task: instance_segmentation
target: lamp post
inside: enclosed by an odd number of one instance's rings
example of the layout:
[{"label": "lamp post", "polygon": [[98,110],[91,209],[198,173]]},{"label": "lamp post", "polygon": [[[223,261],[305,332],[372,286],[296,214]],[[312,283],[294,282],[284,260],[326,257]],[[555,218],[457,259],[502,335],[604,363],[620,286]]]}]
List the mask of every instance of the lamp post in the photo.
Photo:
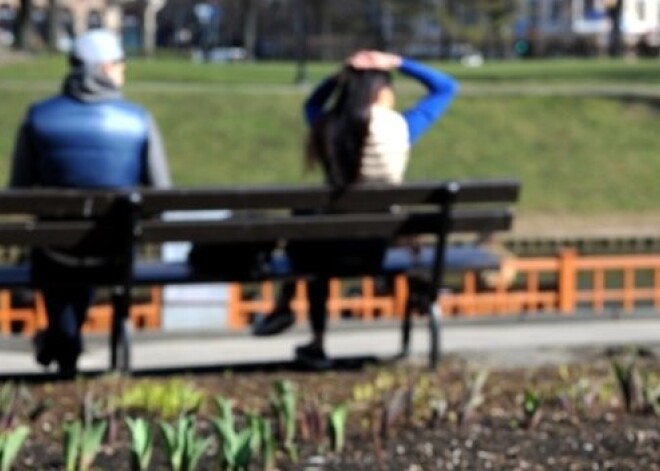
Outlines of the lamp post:
[{"label": "lamp post", "polygon": [[299,85],[301,85],[307,82],[307,30],[305,6],[305,0],[296,0],[295,4],[294,21],[294,28],[296,62],[296,74],[294,82]]},{"label": "lamp post", "polygon": [[623,48],[621,27],[620,23],[623,6],[623,0],[605,0],[604,5],[610,19],[611,25],[609,47],[609,55],[615,57],[621,55]]}]

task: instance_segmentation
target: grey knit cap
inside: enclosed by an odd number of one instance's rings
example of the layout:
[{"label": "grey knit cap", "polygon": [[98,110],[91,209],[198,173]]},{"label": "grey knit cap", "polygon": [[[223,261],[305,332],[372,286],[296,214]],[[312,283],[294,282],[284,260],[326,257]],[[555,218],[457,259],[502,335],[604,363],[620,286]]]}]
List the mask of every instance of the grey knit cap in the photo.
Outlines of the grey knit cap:
[{"label": "grey knit cap", "polygon": [[93,29],[82,34],[75,39],[71,53],[74,58],[86,64],[98,64],[115,62],[123,60],[124,56],[124,52],[119,37],[112,31],[105,29]]}]

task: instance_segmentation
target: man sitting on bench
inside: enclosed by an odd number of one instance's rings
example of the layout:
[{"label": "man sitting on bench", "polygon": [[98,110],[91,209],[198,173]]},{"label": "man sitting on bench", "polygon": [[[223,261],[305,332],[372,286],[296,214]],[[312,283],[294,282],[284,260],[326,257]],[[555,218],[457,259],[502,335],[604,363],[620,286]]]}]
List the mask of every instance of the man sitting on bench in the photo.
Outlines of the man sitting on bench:
[{"label": "man sitting on bench", "polygon": [[[124,54],[117,35],[107,30],[93,30],[80,36],[75,40],[70,58],[70,71],[65,80],[61,94],[32,105],[18,133],[10,182],[11,187],[121,188],[142,185],[165,187],[171,184],[161,137],[155,122],[146,110],[123,99],[120,91],[125,79]],[[82,350],[81,328],[92,300],[92,287],[85,283],[85,276],[76,276],[78,282],[70,278],[95,264],[83,250],[58,250],[43,248],[32,253],[33,272],[39,272],[38,286],[44,295],[49,327],[35,336],[36,360],[45,367],[55,360],[62,375],[75,375],[78,358]]]}]

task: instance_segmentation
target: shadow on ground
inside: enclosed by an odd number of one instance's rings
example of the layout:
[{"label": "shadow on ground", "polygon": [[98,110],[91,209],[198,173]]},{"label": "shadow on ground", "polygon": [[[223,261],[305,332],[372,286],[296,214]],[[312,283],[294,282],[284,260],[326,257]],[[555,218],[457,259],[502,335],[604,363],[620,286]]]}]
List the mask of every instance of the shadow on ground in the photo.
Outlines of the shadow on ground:
[{"label": "shadow on ground", "polygon": [[[333,359],[330,367],[322,370],[311,368],[293,361],[283,361],[231,364],[221,364],[201,366],[197,365],[170,367],[137,369],[129,375],[134,378],[166,377],[186,374],[199,375],[204,375],[231,372],[238,373],[252,373],[263,372],[267,373],[280,372],[303,372],[317,373],[321,371],[331,371],[335,372],[350,371],[358,371],[370,366],[392,366],[402,361],[402,356],[395,356],[387,358],[378,358],[374,356],[355,356],[349,357],[345,356]],[[33,384],[62,381],[70,381],[59,377],[55,370],[34,373],[14,374],[0,374],[0,384],[9,381]],[[112,373],[104,368],[80,372],[79,377],[88,379],[101,377]]]}]

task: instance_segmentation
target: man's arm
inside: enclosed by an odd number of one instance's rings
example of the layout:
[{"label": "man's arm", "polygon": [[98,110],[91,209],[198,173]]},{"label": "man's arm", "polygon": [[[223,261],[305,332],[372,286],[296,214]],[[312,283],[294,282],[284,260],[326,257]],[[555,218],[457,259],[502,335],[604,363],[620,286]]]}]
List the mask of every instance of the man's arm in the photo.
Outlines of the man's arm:
[{"label": "man's arm", "polygon": [[172,186],[171,178],[164,145],[160,131],[154,119],[149,114],[149,123],[147,149],[146,161],[145,184],[151,186],[158,188],[167,188]]},{"label": "man's arm", "polygon": [[8,186],[14,188],[31,186],[36,183],[34,166],[35,168],[34,156],[30,146],[29,137],[28,125],[24,122],[19,129],[17,133],[12,159],[11,171]]}]

